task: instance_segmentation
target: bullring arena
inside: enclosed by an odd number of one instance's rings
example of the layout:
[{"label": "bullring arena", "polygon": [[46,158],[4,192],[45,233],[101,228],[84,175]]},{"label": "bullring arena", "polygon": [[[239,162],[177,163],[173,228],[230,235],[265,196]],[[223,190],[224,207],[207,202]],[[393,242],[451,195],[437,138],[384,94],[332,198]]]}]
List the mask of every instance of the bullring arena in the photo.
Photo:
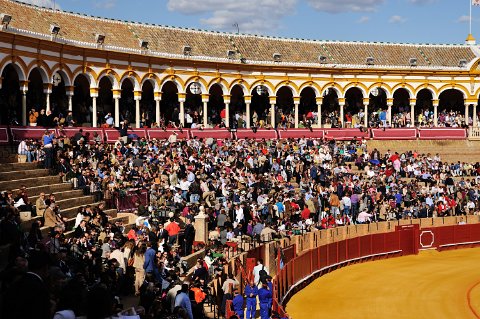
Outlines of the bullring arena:
[{"label": "bullring arena", "polygon": [[464,44],[417,44],[310,40],[227,33],[116,20],[45,8],[9,0],[0,0],[0,273],[0,318],[251,318],[457,318],[480,318],[480,136],[477,107],[480,96],[480,47],[470,34]]}]

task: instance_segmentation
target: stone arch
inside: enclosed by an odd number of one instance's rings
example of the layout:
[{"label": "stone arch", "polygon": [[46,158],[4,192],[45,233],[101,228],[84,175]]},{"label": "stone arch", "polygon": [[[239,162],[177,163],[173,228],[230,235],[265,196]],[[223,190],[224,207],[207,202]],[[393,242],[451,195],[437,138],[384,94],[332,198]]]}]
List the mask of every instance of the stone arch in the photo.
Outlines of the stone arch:
[{"label": "stone arch", "polygon": [[332,82],[330,82],[326,84],[321,88],[321,94],[318,96],[324,96],[328,90],[329,89],[330,89],[334,90],[338,98],[344,98],[345,92],[345,91],[338,83]]},{"label": "stone arch", "polygon": [[298,90],[298,94],[301,95],[302,91],[307,88],[312,88],[315,93],[316,97],[320,97],[323,95],[321,94],[322,90],[321,88],[317,83],[313,82],[305,82],[300,86]]},{"label": "stone arch", "polygon": [[11,64],[17,73],[20,82],[21,81],[26,81],[27,77],[27,72],[28,68],[24,61],[21,59],[22,58],[9,56],[10,57],[5,57],[0,64],[0,75],[3,74],[4,69],[10,64]]},{"label": "stone arch", "polygon": [[66,86],[72,86],[73,84],[73,76],[72,72],[68,66],[64,64],[58,63],[51,68],[52,74],[52,75],[58,72],[59,73],[61,74],[62,78],[65,83]]},{"label": "stone arch", "polygon": [[132,71],[126,71],[121,77],[119,83],[120,88],[121,88],[123,83],[126,79],[130,80],[134,88],[134,91],[141,91],[141,85],[140,87],[141,80],[137,73]]},{"label": "stone arch", "polygon": [[442,86],[438,91],[438,97],[440,97],[440,96],[444,91],[452,89],[455,90],[460,91],[463,95],[464,99],[468,99],[469,95],[470,95],[468,89],[467,90],[464,86],[457,84],[449,84]]},{"label": "stone arch", "polygon": [[253,94],[253,91],[257,86],[262,85],[266,87],[268,92],[268,95],[271,96],[275,96],[274,91],[275,93],[275,88],[270,82],[263,80],[258,80],[254,82],[253,82],[251,86],[250,87],[250,94]]},{"label": "stone arch", "polygon": [[425,89],[429,91],[430,91],[431,95],[432,95],[432,99],[438,99],[439,94],[437,88],[430,84],[426,83],[424,84],[423,84],[418,87],[417,88],[415,92],[415,96],[418,96],[418,94],[421,90]]},{"label": "stone arch", "polygon": [[151,83],[154,89],[154,92],[160,92],[160,83],[159,79],[155,74],[151,73],[149,73],[144,76],[141,81],[140,85],[143,89],[143,85],[148,81]]},{"label": "stone arch", "polygon": [[415,90],[410,84],[406,83],[402,83],[395,85],[392,89],[392,97],[395,95],[396,91],[400,89],[404,89],[409,93],[409,97],[411,98],[415,98]]},{"label": "stone arch", "polygon": [[120,78],[118,74],[113,70],[109,69],[105,69],[100,72],[96,78],[96,82],[95,80],[97,87],[102,79],[102,78],[106,77],[111,81],[112,85],[112,89],[117,90],[118,88],[119,90],[121,85],[120,82]]},{"label": "stone arch", "polygon": [[95,88],[98,84],[96,79],[98,78],[98,77],[95,71],[88,67],[79,67],[73,71],[72,82],[73,83],[74,83],[76,79],[80,74],[84,75],[89,82],[91,88]]},{"label": "stone arch", "polygon": [[348,90],[353,87],[358,89],[361,91],[364,98],[369,96],[369,91],[367,87],[364,84],[357,82],[353,83],[350,83],[346,85],[343,89],[343,96],[341,97],[345,97]]},{"label": "stone arch", "polygon": [[171,76],[164,77],[164,78],[160,80],[160,89],[163,93],[163,88],[166,83],[170,82],[174,83],[177,88],[178,93],[186,92],[185,91],[185,84],[181,78],[175,75],[171,75]]},{"label": "stone arch", "polygon": [[377,82],[373,84],[368,88],[368,95],[366,96],[370,96],[371,92],[376,88],[378,88],[382,89],[385,93],[387,98],[392,98],[393,94],[390,86],[383,82]]},{"label": "stone arch", "polygon": [[[31,73],[34,69],[38,69],[39,72],[42,78],[42,80],[44,84],[53,82],[52,81],[51,78],[52,78],[51,74],[49,71],[48,66],[44,63],[40,63],[36,65],[35,66],[35,61],[31,63],[30,64],[28,68],[27,79],[29,78]],[[46,66],[47,68],[44,67]]]},{"label": "stone arch", "polygon": [[299,92],[298,88],[296,84],[290,81],[283,81],[279,83],[278,83],[275,88],[274,94],[277,95],[278,91],[283,87],[286,87],[290,89],[294,97],[295,96],[299,96]]},{"label": "stone arch", "polygon": [[220,86],[222,89],[223,94],[226,95],[230,93],[230,87],[227,81],[224,79],[220,77],[218,77],[216,78],[211,80],[208,84],[208,92],[213,85],[216,84],[220,85]]},{"label": "stone arch", "polygon": [[229,84],[228,89],[229,87],[228,92],[230,96],[232,93],[233,88],[237,85],[241,87],[244,95],[249,95],[249,87],[247,83],[244,80],[240,79],[236,79]]},{"label": "stone arch", "polygon": [[207,82],[201,77],[197,76],[193,77],[191,77],[186,80],[184,86],[185,89],[185,93],[189,93],[186,91],[188,89],[189,85],[193,83],[193,82],[197,82],[200,84],[202,91],[201,95],[202,94],[207,94],[209,90],[209,86]]}]

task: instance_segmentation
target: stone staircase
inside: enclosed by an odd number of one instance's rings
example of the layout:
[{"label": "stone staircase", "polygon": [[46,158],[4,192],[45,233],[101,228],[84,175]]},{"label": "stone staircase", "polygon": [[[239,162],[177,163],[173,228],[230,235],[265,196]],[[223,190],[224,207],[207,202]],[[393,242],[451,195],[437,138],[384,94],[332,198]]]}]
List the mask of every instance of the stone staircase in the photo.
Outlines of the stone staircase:
[{"label": "stone staircase", "polygon": [[[100,204],[94,202],[94,196],[85,196],[82,190],[73,190],[72,183],[63,183],[58,175],[50,176],[48,170],[42,168],[36,163],[7,163],[5,164],[0,164],[0,191],[10,190],[15,194],[21,186],[25,186],[27,193],[32,204],[38,199],[40,193],[44,192],[47,196],[50,194],[54,194],[62,216],[68,218],[66,225],[66,229],[67,235],[73,228],[78,209],[84,206],[89,205],[94,206]],[[129,219],[124,217],[118,217],[116,209],[111,209],[104,212],[112,218],[112,222],[121,221],[128,225]],[[25,231],[29,231],[32,222],[40,219],[44,212],[37,212],[38,216],[26,221],[22,221],[21,228]],[[47,234],[49,230],[47,227],[42,227],[42,233]]]}]

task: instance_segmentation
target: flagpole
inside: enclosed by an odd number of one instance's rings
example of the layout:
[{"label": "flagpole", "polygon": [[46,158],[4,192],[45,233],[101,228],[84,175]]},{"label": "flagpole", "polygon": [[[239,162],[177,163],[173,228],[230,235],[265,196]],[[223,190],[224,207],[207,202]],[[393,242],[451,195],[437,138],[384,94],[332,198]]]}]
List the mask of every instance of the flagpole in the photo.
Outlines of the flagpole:
[{"label": "flagpole", "polygon": [[472,34],[472,4],[471,0],[467,0],[469,1],[469,10],[470,14],[469,25],[469,34]]}]

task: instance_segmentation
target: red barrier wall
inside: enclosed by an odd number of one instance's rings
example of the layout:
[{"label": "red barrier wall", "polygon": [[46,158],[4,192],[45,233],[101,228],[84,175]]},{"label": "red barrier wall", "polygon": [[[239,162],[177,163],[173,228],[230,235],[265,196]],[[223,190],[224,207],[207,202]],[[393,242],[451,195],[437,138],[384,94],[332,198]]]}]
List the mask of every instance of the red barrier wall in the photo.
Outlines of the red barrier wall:
[{"label": "red barrier wall", "polygon": [[348,129],[350,128],[339,129],[341,128],[333,128],[331,129],[324,129],[325,138],[329,139],[344,140],[351,140],[355,137],[357,138],[361,138],[363,137],[369,139],[370,137],[370,131],[366,129],[363,133],[360,129],[356,128]]},{"label": "red barrier wall", "polygon": [[322,139],[324,136],[324,130],[322,129],[312,129],[312,132],[308,129],[289,129],[284,131],[284,130],[279,129],[278,132],[279,138],[282,139],[295,138],[293,139],[303,138],[307,138]]},{"label": "red barrier wall", "polygon": [[[311,131],[308,129],[289,129],[285,131],[281,130],[267,129],[258,129],[256,133],[249,129],[240,129],[236,132],[232,133],[227,129],[205,129],[201,130],[195,129],[184,129],[181,131],[177,129],[142,129],[130,129],[127,134],[135,134],[140,137],[146,137],[150,139],[168,139],[173,132],[177,132],[177,139],[206,138],[210,137],[221,139],[231,138],[244,139],[254,139],[259,140],[264,139],[268,140],[280,138],[321,138],[341,140],[350,140],[354,138],[361,138],[381,140],[415,140],[418,138],[422,140],[463,140],[467,138],[467,130],[460,128],[424,128],[418,129],[414,128],[369,129],[363,132],[358,129],[350,128],[340,129],[336,128],[328,129],[314,129]],[[5,126],[0,128],[0,144],[8,144],[11,140],[18,142],[24,139],[41,139],[46,128],[42,127],[9,127]],[[114,128],[69,127],[62,129],[49,129],[51,131],[72,136],[80,129],[87,133],[93,138],[93,133],[96,132],[106,139],[107,143],[115,143],[118,139],[120,135],[119,131]]]},{"label": "red barrier wall", "polygon": [[235,134],[238,140],[239,139],[247,139],[245,138],[252,139],[260,140],[263,139],[267,140],[270,139],[277,139],[277,134],[275,130],[273,129],[258,129],[256,133],[255,133],[250,129],[238,129],[236,133]]},{"label": "red barrier wall", "polygon": [[305,283],[317,274],[322,274],[343,265],[347,265],[352,262],[374,259],[417,254],[420,249],[436,249],[440,250],[461,247],[470,247],[480,245],[480,224],[473,224],[446,226],[420,229],[418,224],[409,224],[411,225],[396,226],[395,232],[372,234],[340,241],[320,246],[310,250],[296,257],[289,262],[278,272],[274,282],[274,297],[273,310],[283,316],[287,316],[282,306],[301,284]]},{"label": "red barrier wall", "polygon": [[419,235],[419,250],[434,249],[442,250],[465,246],[467,247],[480,245],[480,224],[468,224],[464,225],[435,227],[429,228],[422,228]]},{"label": "red barrier wall", "polygon": [[371,135],[373,139],[380,140],[412,140],[416,139],[417,135],[417,128],[390,128],[388,129],[371,129]]},{"label": "red barrier wall", "polygon": [[432,128],[424,129],[420,128],[422,129],[418,129],[418,133],[419,139],[424,140],[462,140],[467,138],[467,133],[466,129],[460,128]]}]

